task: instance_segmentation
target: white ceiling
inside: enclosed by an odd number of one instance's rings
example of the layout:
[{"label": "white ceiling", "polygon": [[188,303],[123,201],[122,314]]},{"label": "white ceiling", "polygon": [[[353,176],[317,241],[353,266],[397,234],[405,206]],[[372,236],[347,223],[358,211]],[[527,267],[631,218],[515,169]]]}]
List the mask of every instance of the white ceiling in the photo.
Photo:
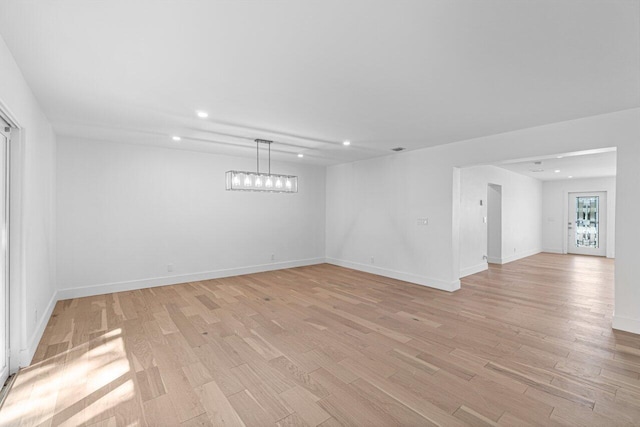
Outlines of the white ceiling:
[{"label": "white ceiling", "polygon": [[[526,160],[496,165],[502,168],[506,169],[544,181],[568,179],[572,178],[574,179],[600,177],[608,177],[616,175],[616,170],[617,154],[614,148],[607,150],[594,150],[586,152],[563,154],[544,158],[528,159]],[[535,163],[540,161],[540,165]]]},{"label": "white ceiling", "polygon": [[[274,158],[298,161],[296,153],[305,153],[304,162],[331,164],[387,154],[396,146],[414,149],[640,106],[639,1],[538,0],[534,1],[491,0],[387,1],[368,0],[282,1],[154,1],[129,0],[95,1],[78,0],[38,1],[4,0],[0,2],[0,31],[58,135],[173,146],[224,153],[254,155],[253,138],[275,139]],[[193,112],[199,108],[210,113],[207,120],[197,119]],[[169,139],[174,133],[184,138],[178,144]],[[341,146],[344,139],[353,141],[350,147]]]}]

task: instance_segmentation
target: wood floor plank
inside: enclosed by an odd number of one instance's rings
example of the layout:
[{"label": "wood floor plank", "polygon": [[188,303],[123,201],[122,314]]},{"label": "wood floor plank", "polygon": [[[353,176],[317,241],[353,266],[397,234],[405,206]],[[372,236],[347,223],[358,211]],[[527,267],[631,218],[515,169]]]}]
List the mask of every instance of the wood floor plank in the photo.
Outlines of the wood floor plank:
[{"label": "wood floor plank", "polygon": [[385,413],[372,402],[358,395],[350,385],[343,383],[321,367],[312,374],[315,381],[320,384],[326,389],[332,392],[317,402],[324,410],[339,421],[342,425],[351,425],[386,426],[396,424],[395,420],[389,415]]},{"label": "wood floor plank", "polygon": [[280,395],[290,408],[307,424],[312,426],[316,426],[331,418],[330,414],[323,410],[317,403],[316,397],[305,389],[299,386],[293,388],[284,392]]},{"label": "wood floor plank", "polygon": [[222,391],[214,381],[212,381],[201,386],[194,388],[199,397],[201,402],[204,407],[209,418],[215,426],[234,426],[243,427],[244,424],[238,414]]},{"label": "wood floor plank", "polygon": [[296,413],[294,413],[281,420],[276,423],[276,426],[281,427],[307,427],[310,425],[305,422],[303,418]]},{"label": "wood floor plank", "polygon": [[144,402],[143,407],[147,423],[151,426],[176,426],[180,424],[172,404],[170,396],[165,394],[154,399]]},{"label": "wood floor plank", "polygon": [[462,405],[454,412],[454,416],[467,423],[474,426],[497,426],[498,424],[492,420],[480,414],[472,409]]},{"label": "wood floor plank", "polygon": [[431,422],[398,401],[363,379],[359,378],[351,383],[355,392],[363,398],[373,403],[383,411],[398,421],[399,425],[414,426],[433,426],[438,425]]},{"label": "wood floor plank", "polygon": [[189,383],[187,377],[182,369],[176,369],[172,370],[166,370],[162,372],[164,383],[165,381],[167,393],[170,397],[176,412],[177,417],[180,422],[187,421],[206,412],[198,397]]},{"label": "wood floor plank", "polygon": [[295,411],[290,409],[285,401],[272,389],[265,383],[262,380],[258,373],[252,369],[249,365],[244,364],[237,367],[232,368],[231,372],[235,375],[265,412],[269,415],[274,422],[286,417]]},{"label": "wood floor plank", "polygon": [[228,399],[244,423],[248,427],[262,427],[270,417],[269,415],[248,390],[243,390],[228,397]]}]

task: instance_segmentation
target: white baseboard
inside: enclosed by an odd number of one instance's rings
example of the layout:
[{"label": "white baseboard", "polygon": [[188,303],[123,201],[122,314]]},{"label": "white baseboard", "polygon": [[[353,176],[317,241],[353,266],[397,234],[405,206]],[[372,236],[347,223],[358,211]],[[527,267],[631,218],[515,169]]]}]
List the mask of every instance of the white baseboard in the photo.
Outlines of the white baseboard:
[{"label": "white baseboard", "polygon": [[425,277],[412,274],[378,267],[365,264],[342,260],[331,258],[327,258],[326,263],[348,268],[395,279],[441,290],[452,292],[460,289],[460,281],[456,280],[451,282],[435,279]]},{"label": "white baseboard", "polygon": [[635,319],[614,315],[612,325],[613,329],[629,332],[636,334],[640,334],[640,319]]},{"label": "white baseboard", "polygon": [[153,287],[170,285],[228,277],[304,266],[320,264],[325,262],[325,258],[313,258],[257,265],[237,268],[225,269],[181,275],[177,275],[101,284],[62,289],[58,290],[58,299],[61,300],[106,294],[110,293],[134,290]]},{"label": "white baseboard", "polygon": [[538,254],[542,252],[541,248],[532,250],[516,253],[512,255],[500,258],[488,257],[488,262],[494,264],[505,264],[524,258]]},{"label": "white baseboard", "polygon": [[[562,249],[552,248],[543,248],[542,251],[544,253],[563,254],[567,254]],[[607,251],[606,258],[611,259],[615,259],[615,258],[614,254]]]},{"label": "white baseboard", "polygon": [[518,260],[524,258],[538,254],[541,252],[541,249],[535,249],[533,250],[525,251],[517,253],[514,254],[506,257],[503,257],[503,264],[504,264]]},{"label": "white baseboard", "polygon": [[564,252],[562,249],[556,248],[544,248],[543,247],[542,252],[547,253],[564,254]]},{"label": "white baseboard", "polygon": [[54,292],[50,301],[41,317],[35,330],[28,342],[28,345],[26,349],[21,349],[19,355],[19,359],[21,367],[30,365],[50,318],[58,300],[58,292]]},{"label": "white baseboard", "polygon": [[478,273],[484,271],[488,269],[488,265],[486,261],[473,266],[464,268],[460,270],[460,278],[461,278]]}]

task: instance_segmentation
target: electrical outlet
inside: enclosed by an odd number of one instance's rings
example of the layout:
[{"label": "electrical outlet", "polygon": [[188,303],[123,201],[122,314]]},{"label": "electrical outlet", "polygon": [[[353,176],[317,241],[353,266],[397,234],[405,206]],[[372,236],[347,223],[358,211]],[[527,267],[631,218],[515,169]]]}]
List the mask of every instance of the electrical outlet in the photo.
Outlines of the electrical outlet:
[{"label": "electrical outlet", "polygon": [[516,248],[513,249],[514,253],[516,252]]},{"label": "electrical outlet", "polygon": [[275,259],[275,254],[271,254],[271,261],[274,261]]},{"label": "electrical outlet", "polygon": [[371,259],[371,263],[374,264],[375,263],[374,258],[372,255]]},{"label": "electrical outlet", "polygon": [[168,264],[167,267],[167,271],[169,272],[173,272],[174,268],[173,264]]},{"label": "electrical outlet", "polygon": [[35,309],[35,323],[37,323],[38,319],[38,311],[39,310]]}]

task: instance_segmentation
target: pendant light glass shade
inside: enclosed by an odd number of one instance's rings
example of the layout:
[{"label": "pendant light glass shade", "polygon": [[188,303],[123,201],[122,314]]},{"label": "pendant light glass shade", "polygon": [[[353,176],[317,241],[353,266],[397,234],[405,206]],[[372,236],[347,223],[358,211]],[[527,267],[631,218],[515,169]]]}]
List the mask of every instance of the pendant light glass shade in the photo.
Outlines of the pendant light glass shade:
[{"label": "pendant light glass shade", "polygon": [[[257,165],[256,172],[240,171],[226,171],[226,190],[233,191],[256,191],[267,192],[294,193],[298,192],[298,176],[270,174],[270,146],[272,141],[256,139],[256,147]],[[259,144],[267,144],[269,149],[269,173],[259,173]]]},{"label": "pendant light glass shade", "polygon": [[226,189],[232,191],[254,191],[269,192],[292,193],[297,193],[298,189],[298,177],[296,176],[269,174],[258,174],[254,172],[238,171],[226,171]]}]

